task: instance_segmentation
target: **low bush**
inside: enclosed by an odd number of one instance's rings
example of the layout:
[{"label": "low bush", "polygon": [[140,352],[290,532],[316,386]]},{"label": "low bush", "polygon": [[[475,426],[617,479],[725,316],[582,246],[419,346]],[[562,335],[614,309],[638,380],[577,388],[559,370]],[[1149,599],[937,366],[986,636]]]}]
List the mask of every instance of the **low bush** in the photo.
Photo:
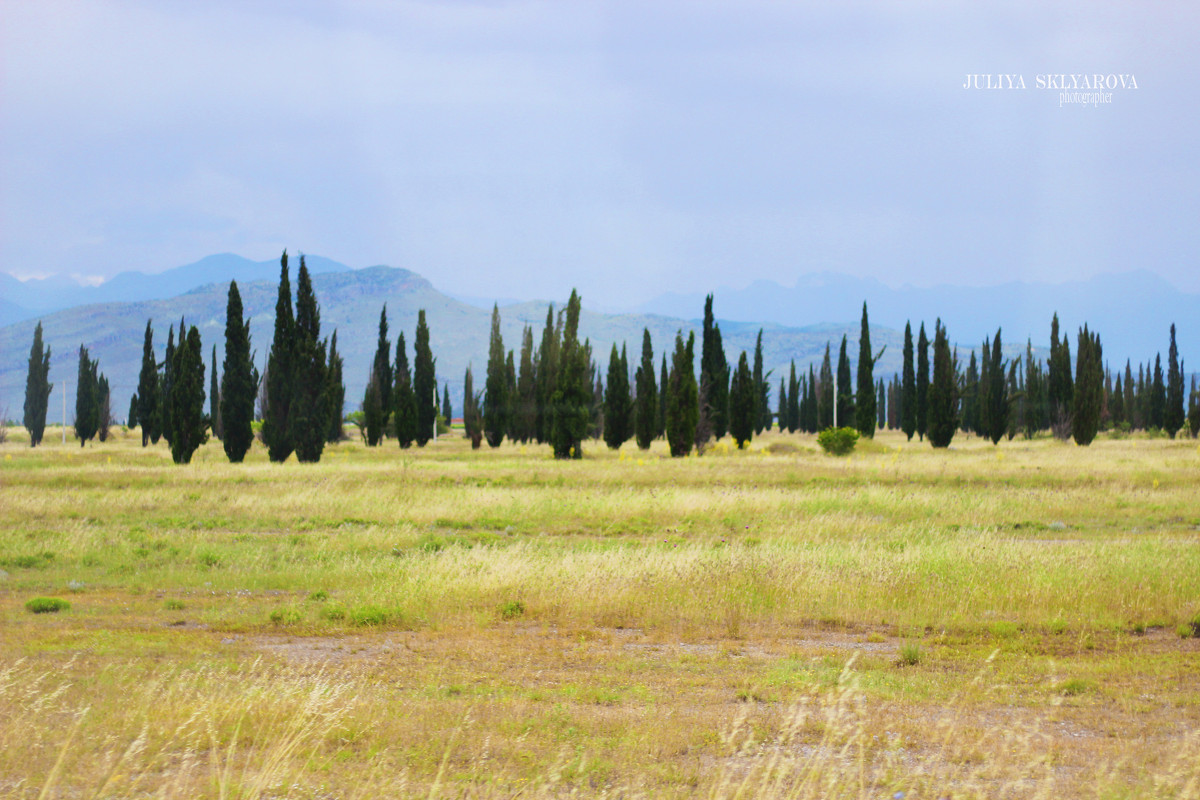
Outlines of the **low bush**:
[{"label": "low bush", "polygon": [[856,429],[847,427],[835,428],[830,427],[820,432],[818,436],[818,444],[828,454],[838,456],[847,455],[853,451],[859,439],[859,434]]},{"label": "low bush", "polygon": [[919,644],[915,642],[908,642],[901,645],[899,652],[899,659],[898,663],[903,666],[915,666],[921,664],[924,659],[924,655]]},{"label": "low bush", "polygon": [[54,597],[37,597],[29,599],[25,604],[26,611],[37,614],[46,613],[55,613],[70,609],[70,604],[66,601],[60,598]]},{"label": "low bush", "polygon": [[498,611],[502,620],[511,620],[523,616],[525,612],[525,607],[521,601],[509,601],[500,605]]}]

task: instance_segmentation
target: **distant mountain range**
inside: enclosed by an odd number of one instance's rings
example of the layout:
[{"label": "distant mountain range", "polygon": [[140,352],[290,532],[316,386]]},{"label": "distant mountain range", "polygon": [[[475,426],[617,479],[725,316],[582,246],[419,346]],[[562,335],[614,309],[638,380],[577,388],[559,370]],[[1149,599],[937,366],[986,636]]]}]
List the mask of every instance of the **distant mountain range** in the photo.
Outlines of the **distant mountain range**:
[{"label": "distant mountain range", "polygon": [[[449,383],[455,409],[461,409],[462,378],[467,364],[472,364],[480,387],[485,373],[491,312],[440,293],[423,277],[404,269],[379,266],[357,270],[328,271],[313,276],[314,289],[320,303],[323,334],[338,330],[338,349],[344,356],[347,408],[356,408],[361,398],[376,345],[380,308],[387,303],[390,340],[404,330],[410,358],[418,309],[426,309],[439,383]],[[72,420],[79,345],[84,343],[110,381],[117,418],[123,418],[136,387],[146,320],[153,320],[157,358],[162,359],[169,325],[178,326],[181,317],[201,331],[207,362],[215,343],[221,360],[228,284],[224,278],[170,298],[82,305],[41,315],[45,338],[52,350],[51,382],[67,385],[67,420]],[[724,344],[731,362],[743,349],[752,353],[758,328],[763,327],[765,368],[774,370],[773,387],[794,358],[799,370],[822,357],[827,341],[836,349],[843,335],[849,336],[851,358],[856,357],[860,323],[856,320],[843,324],[825,324],[794,328],[771,324],[721,322]],[[700,322],[649,314],[603,314],[583,310],[579,333],[590,340],[596,362],[604,369],[613,344],[625,345],[631,366],[640,359],[643,328],[651,330],[657,369],[673,345],[676,332],[699,331]],[[28,319],[0,328],[0,412],[7,408],[9,418],[21,417],[29,349],[36,320]],[[272,339],[279,264],[273,263],[269,280],[237,280],[246,315],[251,317],[252,345],[262,366]],[[536,346],[545,322],[548,303],[534,300],[501,308],[505,346],[519,353],[524,325],[533,326]],[[871,327],[874,348],[888,347],[877,369],[882,376],[900,368],[901,333],[878,326]],[[61,418],[62,400],[57,390],[50,403],[50,420]],[[252,279],[262,273],[247,271]]]},{"label": "distant mountain range", "polygon": [[[1165,364],[1171,322],[1177,324],[1177,341],[1181,355],[1189,360],[1192,370],[1200,368],[1200,295],[1183,293],[1147,269],[1060,284],[1011,282],[993,287],[975,288],[950,286],[890,288],[876,280],[825,272],[802,276],[792,288],[769,281],[758,281],[743,289],[718,288],[714,293],[716,308],[724,319],[755,320],[793,326],[824,320],[837,321],[859,319],[863,302],[867,301],[871,323],[900,330],[911,319],[915,331],[922,320],[931,336],[934,320],[940,318],[946,326],[951,339],[961,346],[976,346],[1002,326],[1002,342],[1020,344],[1031,338],[1035,346],[1049,346],[1051,317],[1058,312],[1061,334],[1069,335],[1073,352],[1077,331],[1085,323],[1100,334],[1106,360],[1113,365],[1123,365],[1126,359],[1144,361],[1161,352]],[[667,293],[636,307],[636,312],[692,317],[703,307],[704,295]]]},{"label": "distant mountain range", "polygon": [[[852,360],[856,358],[862,301],[868,302],[874,348],[887,347],[875,374],[885,377],[900,369],[904,321],[925,321],[931,337],[933,320],[940,316],[963,355],[1002,325],[1005,350],[1010,357],[1023,352],[1026,337],[1032,338],[1039,357],[1045,358],[1051,315],[1058,310],[1063,334],[1072,336],[1084,321],[1100,332],[1109,363],[1123,364],[1126,357],[1141,360],[1166,353],[1169,323],[1179,324],[1178,344],[1191,372],[1200,364],[1200,296],[1182,294],[1150,272],[1136,272],[1059,285],[1014,283],[988,289],[949,287],[891,289],[876,281],[827,273],[805,276],[790,288],[762,281],[740,290],[718,289],[715,304],[730,362],[743,350],[752,352],[757,331],[763,329],[765,365],[772,371],[773,393],[793,358],[801,371],[821,359],[827,342],[835,349],[846,334]],[[41,319],[52,354],[51,381],[68,384],[67,417],[72,418],[78,345],[86,344],[113,386],[117,415],[122,418],[136,386],[145,320],[153,319],[156,351],[161,360],[169,327],[183,317],[200,328],[209,359],[214,342],[221,357],[228,280],[238,280],[260,366],[265,360],[273,330],[278,260],[258,262],[224,253],[155,275],[125,273],[96,287],[82,286],[68,279],[20,281],[0,272],[0,412],[20,418],[29,348],[36,319]],[[411,270],[381,266],[355,270],[328,258],[308,256],[326,335],[337,329],[339,348],[346,360],[347,408],[358,407],[375,347],[380,306],[387,302],[392,342],[402,329],[411,350],[418,308],[427,310],[439,381],[449,383],[455,408],[460,408],[463,370],[473,363],[479,387],[486,366],[490,302],[480,298],[447,296]],[[699,332],[704,296],[666,294],[627,313],[609,314],[583,311],[580,334],[590,339],[597,363],[604,367],[613,343],[626,346],[631,367],[639,360],[643,327],[651,331],[657,365],[672,347],[676,330]],[[501,308],[505,346],[519,352],[523,325],[532,325],[537,344],[549,305],[543,301],[506,302]],[[51,419],[62,416],[58,393],[51,400]]]}]

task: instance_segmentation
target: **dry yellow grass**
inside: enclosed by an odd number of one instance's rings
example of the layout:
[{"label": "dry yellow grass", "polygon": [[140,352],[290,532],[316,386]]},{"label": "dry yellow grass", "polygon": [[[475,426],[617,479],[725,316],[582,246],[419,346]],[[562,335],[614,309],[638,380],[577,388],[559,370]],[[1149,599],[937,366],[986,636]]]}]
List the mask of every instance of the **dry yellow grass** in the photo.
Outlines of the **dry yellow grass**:
[{"label": "dry yellow grass", "polygon": [[[992,445],[969,439],[945,453],[884,433],[849,460],[824,457],[809,437],[767,436],[745,453],[720,446],[700,460],[591,446],[582,463],[558,463],[533,444],[473,452],[459,439],[418,451],[339,444],[317,465],[269,465],[257,450],[245,465],[229,465],[211,443],[185,468],[123,436],[101,447],[56,446],[30,451],[15,431],[0,453],[0,797],[648,796],[872,797],[1195,797],[1200,791],[1200,640],[1176,634],[1200,612],[1200,453],[1194,441],[1100,439],[1087,450],[1047,440]],[[33,595],[63,595],[73,606],[67,613],[32,615],[22,605]]]}]

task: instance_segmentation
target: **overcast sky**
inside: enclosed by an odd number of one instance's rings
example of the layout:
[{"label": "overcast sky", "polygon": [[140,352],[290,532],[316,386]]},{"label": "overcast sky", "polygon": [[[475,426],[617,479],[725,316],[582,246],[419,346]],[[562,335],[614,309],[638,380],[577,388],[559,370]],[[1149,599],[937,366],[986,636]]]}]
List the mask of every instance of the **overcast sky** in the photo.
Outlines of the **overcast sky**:
[{"label": "overcast sky", "polygon": [[[220,252],[273,259],[284,246],[361,267],[382,263],[414,269],[445,291],[478,296],[561,297],[578,285],[587,303],[626,305],[668,291],[704,291],[769,278],[791,286],[801,274],[830,269],[898,284],[988,284],[1014,278],[1058,281],[1147,267],[1186,291],[1200,291],[1199,4],[977,3],[731,1],[363,2],[59,2],[7,0],[0,9],[0,268],[20,277],[61,273],[104,277],[128,269],[156,272]],[[1131,75],[1138,88],[1114,88],[1101,105],[1060,104],[1060,90],[1038,87],[1038,75]],[[963,89],[968,74],[1021,76],[1026,89]]]}]

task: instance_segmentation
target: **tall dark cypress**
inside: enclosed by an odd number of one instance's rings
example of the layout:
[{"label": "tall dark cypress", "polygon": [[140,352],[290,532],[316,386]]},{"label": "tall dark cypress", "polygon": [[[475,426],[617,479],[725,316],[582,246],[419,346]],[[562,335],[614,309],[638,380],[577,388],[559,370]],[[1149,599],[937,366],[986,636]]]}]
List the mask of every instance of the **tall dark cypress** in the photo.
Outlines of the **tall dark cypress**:
[{"label": "tall dark cypress", "polygon": [[787,430],[788,408],[789,400],[788,393],[788,389],[785,378],[781,376],[780,381],[776,418],[778,431],[783,432]]},{"label": "tall dark cypress", "polygon": [[329,417],[326,439],[326,443],[337,443],[345,438],[343,426],[345,398],[345,389],[343,373],[345,361],[337,349],[337,330],[335,329],[331,337],[328,361],[327,384],[327,393]]},{"label": "tall dark cypress", "polygon": [[498,306],[494,304],[491,320],[491,327],[484,397],[483,417],[485,438],[490,447],[495,448],[501,444],[508,426],[507,413],[509,409],[508,386],[505,358],[505,353],[501,331],[501,323]]},{"label": "tall dark cypress", "polygon": [[217,352],[215,342],[212,347],[211,360],[211,372],[209,394],[209,403],[210,407],[209,416],[212,434],[218,440],[223,439],[222,417],[220,411],[220,396],[217,365]]},{"label": "tall dark cypress", "polygon": [[220,412],[224,434],[222,442],[227,457],[231,463],[241,463],[253,442],[252,424],[259,377],[252,363],[250,325],[250,318],[243,318],[244,309],[236,282],[231,281],[227,299],[225,335],[225,352],[220,397]]},{"label": "tall dark cypress", "polygon": [[922,322],[919,331],[917,350],[916,397],[915,411],[916,415],[916,430],[920,438],[924,437],[927,432],[928,422],[928,396],[930,381],[929,342]]},{"label": "tall dark cypress", "polygon": [[[380,400],[383,411],[383,424],[385,429],[389,416],[395,407],[393,396],[394,378],[390,356],[391,347],[389,337],[389,328],[385,302],[381,310],[378,331],[377,345],[373,361],[373,368],[377,376],[380,390]],[[367,443],[371,446],[377,445],[379,441]]]},{"label": "tall dark cypress", "polygon": [[103,374],[99,374],[97,381],[97,437],[102,444],[107,440],[113,419],[110,388],[108,380]]},{"label": "tall dark cypress", "polygon": [[754,430],[756,435],[761,434],[764,429],[769,429],[771,420],[769,372],[764,374],[762,339],[763,331],[760,327],[756,340],[753,363],[752,377],[755,389],[755,421]]},{"label": "tall dark cypress", "polygon": [[478,449],[483,439],[483,419],[480,407],[482,403],[482,393],[475,392],[471,366],[468,364],[464,376],[464,395],[463,406],[464,434],[471,442],[472,449]]},{"label": "tall dark cypress", "polygon": [[1059,321],[1056,313],[1052,317],[1050,355],[1048,363],[1048,396],[1050,423],[1055,435],[1063,439],[1071,436],[1071,415],[1073,407],[1073,383],[1071,375],[1071,361],[1069,343],[1065,335],[1059,341]]},{"label": "tall dark cypress", "polygon": [[1123,388],[1124,392],[1124,407],[1126,418],[1130,425],[1131,429],[1137,429],[1140,416],[1137,411],[1134,391],[1135,387],[1132,375],[1131,362],[1127,359],[1124,376],[1125,379]]},{"label": "tall dark cypress", "polygon": [[872,354],[867,307],[864,300],[861,326],[857,372],[857,389],[855,401],[855,423],[860,435],[872,439],[878,422],[876,389],[873,372],[876,361],[881,358],[886,347],[882,348],[878,354]]},{"label": "tall dark cypress", "polygon": [[1116,428],[1125,423],[1124,402],[1124,393],[1122,383],[1122,376],[1118,369],[1114,387],[1109,399],[1109,404],[1110,422]]},{"label": "tall dark cypress", "polygon": [[1089,445],[1093,440],[1099,428],[1101,409],[1103,398],[1103,381],[1102,352],[1098,335],[1090,333],[1086,324],[1078,333],[1076,360],[1076,376],[1073,389],[1072,434],[1077,444],[1083,446]]},{"label": "tall dark cypress", "polygon": [[633,432],[633,404],[626,360],[626,354],[624,346],[619,354],[614,342],[610,354],[604,398],[604,423],[603,438],[610,449],[619,449],[623,443],[629,439]]},{"label": "tall dark cypress", "polygon": [[361,405],[364,420],[362,428],[365,441],[368,446],[377,446],[383,438],[384,415],[382,405],[382,392],[380,388],[380,379],[373,368],[368,379]]},{"label": "tall dark cypress", "polygon": [[878,428],[882,430],[886,427],[887,413],[886,387],[883,377],[877,381],[876,388],[876,402],[877,424]]},{"label": "tall dark cypress", "polygon": [[834,375],[831,358],[830,344],[827,342],[818,380],[818,429],[823,430],[834,425]]},{"label": "tall dark cypress", "polygon": [[553,304],[549,304],[547,311],[547,315],[538,352],[535,384],[537,405],[536,436],[538,443],[551,442],[552,418],[553,420],[552,398],[557,382],[558,360],[561,338],[561,314],[559,320],[559,325],[556,325]]},{"label": "tall dark cypress", "polygon": [[535,358],[532,327],[527,325],[523,330],[521,351],[517,382],[515,412],[517,439],[523,443],[536,439],[537,412],[536,375]]},{"label": "tall dark cypress", "polygon": [[1184,425],[1184,378],[1179,361],[1175,326],[1173,322],[1170,328],[1170,338],[1168,364],[1168,374],[1166,386],[1164,420],[1164,429],[1170,438],[1175,438],[1177,432]]},{"label": "tall dark cypress", "polygon": [[161,409],[159,375],[153,349],[153,333],[150,319],[145,328],[141,367],[138,386],[138,421],[141,432],[142,446],[145,447],[152,442],[156,444],[161,434]]},{"label": "tall dark cypress", "polygon": [[1200,388],[1196,376],[1193,375],[1189,400],[1188,425],[1191,435],[1193,439],[1200,437]]},{"label": "tall dark cypress", "polygon": [[788,385],[787,428],[790,433],[796,432],[800,427],[800,398],[799,383],[797,379],[794,359],[790,364],[790,369]]},{"label": "tall dark cypress", "polygon": [[[708,388],[704,393],[706,401],[707,416],[711,424],[713,434],[718,440],[728,431],[729,369],[724,352],[721,334],[713,314],[713,294],[706,297],[704,310],[700,386]],[[706,411],[702,407],[701,414],[705,415]]]},{"label": "tall dark cypress", "polygon": [[267,402],[263,410],[262,437],[267,446],[269,459],[273,462],[284,462],[296,448],[292,436],[291,410],[295,388],[296,336],[296,323],[294,318],[289,276],[287,253],[284,249],[281,259],[281,272],[276,304],[274,334],[266,368]]},{"label": "tall dark cypress", "polygon": [[449,386],[447,381],[444,385],[444,389],[441,413],[446,425],[449,426],[453,417]]},{"label": "tall dark cypress", "polygon": [[329,416],[327,390],[327,343],[320,338],[320,310],[312,285],[303,254],[298,272],[293,363],[292,403],[289,412],[290,438],[294,446],[298,462],[314,463],[319,461],[325,444]]},{"label": "tall dark cypress", "polygon": [[1147,376],[1150,383],[1149,392],[1149,406],[1150,428],[1164,429],[1166,422],[1166,392],[1160,354],[1156,354],[1152,380]]},{"label": "tall dark cypress", "polygon": [[88,349],[81,344],[79,351],[79,359],[76,386],[76,398],[74,430],[82,448],[97,433],[99,420],[99,392],[96,361],[90,359]]},{"label": "tall dark cypress", "polygon": [[666,434],[671,455],[675,457],[685,456],[691,451],[700,414],[699,403],[699,391],[694,372],[694,334],[690,332],[685,346],[682,334],[677,332],[671,370],[666,385],[665,399],[666,415]]},{"label": "tall dark cypress", "polygon": [[205,366],[203,358],[201,337],[195,326],[191,327],[184,336],[182,323],[179,344],[173,355],[170,421],[172,425],[170,439],[172,459],[177,464],[189,463],[196,449],[207,441],[209,421],[204,413],[205,389]]},{"label": "tall dark cypress", "polygon": [[649,329],[644,327],[641,360],[636,373],[635,430],[637,445],[642,450],[648,449],[658,434],[657,418],[659,401],[651,337]]},{"label": "tall dark cypress", "polygon": [[958,426],[957,411],[957,368],[956,361],[950,350],[946,330],[938,319],[935,324],[933,377],[928,389],[927,434],[931,445],[936,448],[948,447]]},{"label": "tall dark cypress", "polygon": [[573,289],[567,305],[561,348],[558,354],[557,382],[551,400],[552,415],[551,438],[555,458],[582,458],[582,442],[591,429],[591,410],[594,399],[594,389],[589,372],[590,352],[578,339],[578,328],[581,308],[578,293]]},{"label": "tall dark cypress", "polygon": [[729,416],[730,432],[740,450],[752,439],[757,418],[757,399],[760,394],[748,361],[746,353],[742,351],[730,385]]},{"label": "tall dark cypress", "polygon": [[1041,366],[1041,362],[1033,357],[1031,339],[1027,339],[1027,345],[1025,359],[1025,387],[1027,412],[1023,420],[1023,431],[1025,438],[1032,439],[1036,432],[1043,429],[1048,423],[1048,416],[1046,408],[1046,394],[1045,379]]},{"label": "tall dark cypress", "polygon": [[24,406],[23,424],[30,434],[30,447],[36,447],[43,439],[48,408],[49,396],[53,386],[48,380],[51,353],[49,346],[43,346],[43,330],[40,320],[36,325],[28,363],[27,379]]},{"label": "tall dark cypress", "polygon": [[980,403],[980,383],[979,370],[975,351],[971,350],[970,356],[964,382],[961,404],[961,429],[965,432],[974,432],[978,430],[978,411]]},{"label": "tall dark cypress", "polygon": [[[1009,406],[1006,387],[1006,363],[1003,359],[1001,349],[1001,332],[999,328],[992,342],[992,349],[988,362],[988,371],[985,388],[987,429],[984,433],[996,445],[1008,430]],[[981,384],[985,382],[981,379]]]},{"label": "tall dark cypress", "polygon": [[657,426],[657,437],[666,437],[666,395],[669,377],[666,352],[663,352],[660,372],[659,389],[658,417]]},{"label": "tall dark cypress", "polygon": [[[172,389],[173,380],[175,347],[174,338],[174,327],[169,325],[168,336],[164,359],[161,365],[161,372],[158,379],[159,391],[159,405],[158,416],[160,433],[169,445],[172,433],[171,410],[172,406],[170,397]],[[183,336],[183,331],[181,322],[181,341]]]},{"label": "tall dark cypress", "polygon": [[914,347],[910,321],[906,322],[903,351],[903,366],[901,392],[901,408],[900,427],[909,441],[917,428],[917,401],[916,380],[914,364]]},{"label": "tall dark cypress", "polygon": [[818,392],[819,386],[814,367],[810,362],[806,384],[807,418],[802,420],[803,431],[810,433],[816,433],[821,430],[819,422],[819,407]]},{"label": "tall dark cypress", "polygon": [[138,398],[136,391],[131,397],[130,406],[127,415],[126,426],[132,428],[137,426],[137,420]]},{"label": "tall dark cypress", "polygon": [[423,447],[433,435],[433,427],[436,421],[436,362],[431,351],[429,330],[426,321],[425,309],[419,309],[414,348],[414,371],[413,386],[416,394],[418,427],[415,440],[419,447]]},{"label": "tall dark cypress", "polygon": [[418,421],[417,417],[416,396],[413,388],[403,331],[397,338],[394,367],[392,371],[394,379],[394,388],[391,395],[395,404],[392,417],[396,435],[400,448],[405,449],[410,447],[416,437]]}]

